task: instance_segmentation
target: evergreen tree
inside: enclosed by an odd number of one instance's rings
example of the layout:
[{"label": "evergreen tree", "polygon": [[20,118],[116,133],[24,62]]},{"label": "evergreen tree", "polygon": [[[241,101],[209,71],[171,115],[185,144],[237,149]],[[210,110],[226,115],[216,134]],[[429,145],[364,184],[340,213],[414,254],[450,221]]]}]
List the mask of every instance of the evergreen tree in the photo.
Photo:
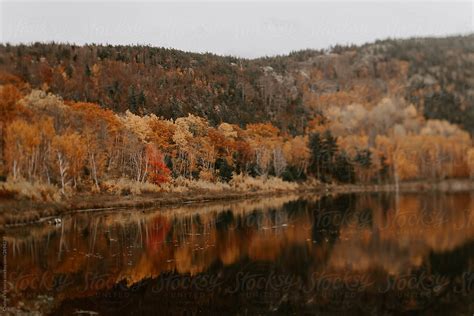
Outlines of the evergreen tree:
[{"label": "evergreen tree", "polygon": [[232,179],[232,175],[233,169],[227,162],[227,160],[222,158],[218,158],[215,163],[216,168],[219,170],[219,177],[226,182],[228,182]]},{"label": "evergreen tree", "polygon": [[138,103],[137,96],[135,92],[135,90],[133,86],[132,85],[129,89],[128,94],[128,105],[131,112],[136,114],[138,109]]},{"label": "evergreen tree", "polygon": [[367,149],[362,149],[364,150],[358,150],[356,155],[354,159],[356,163],[357,163],[362,167],[368,169],[372,164],[371,152]]},{"label": "evergreen tree", "polygon": [[355,176],[354,168],[347,153],[343,151],[343,152],[340,153],[336,155],[333,175],[337,180],[341,182],[350,183],[354,182]]},{"label": "evergreen tree", "polygon": [[137,101],[138,105],[144,108],[146,104],[146,98],[143,90],[141,90],[139,96],[138,94],[138,99]]},{"label": "evergreen tree", "polygon": [[[356,155],[354,159],[355,163],[356,163],[363,169],[367,170],[371,167],[372,163],[372,159],[370,150],[368,149],[364,149],[362,150],[358,150]],[[359,179],[363,181],[368,181],[369,179],[364,177],[366,177],[366,173],[364,171],[363,176],[364,179]]]},{"label": "evergreen tree", "polygon": [[381,166],[379,171],[379,175],[381,180],[385,180],[388,176],[389,166],[387,162],[387,158],[383,154],[380,158],[380,164]]},{"label": "evergreen tree", "polygon": [[337,138],[333,136],[329,129],[324,133],[323,148],[323,153],[324,157],[323,162],[323,170],[327,173],[332,173],[333,169],[335,153],[336,154],[338,150],[337,142]]},{"label": "evergreen tree", "polygon": [[85,73],[86,77],[90,77],[92,74],[91,70],[89,66],[89,65],[86,64],[85,69]]},{"label": "evergreen tree", "polygon": [[310,170],[315,174],[317,178],[320,178],[321,168],[322,154],[323,146],[322,139],[320,133],[314,133],[310,135],[309,140],[309,146],[311,153],[311,157]]}]

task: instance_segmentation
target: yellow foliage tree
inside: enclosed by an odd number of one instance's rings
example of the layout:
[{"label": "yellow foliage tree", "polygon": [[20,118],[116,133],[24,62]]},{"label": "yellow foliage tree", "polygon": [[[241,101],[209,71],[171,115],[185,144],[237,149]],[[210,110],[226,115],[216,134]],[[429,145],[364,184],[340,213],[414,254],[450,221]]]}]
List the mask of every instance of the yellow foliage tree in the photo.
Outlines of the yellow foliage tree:
[{"label": "yellow foliage tree", "polygon": [[53,138],[52,145],[52,154],[57,162],[57,167],[58,169],[62,193],[64,194],[66,188],[72,179],[74,186],[76,186],[80,176],[80,170],[84,167],[86,156],[86,145],[82,137],[76,133],[67,133],[63,135],[58,135]]}]

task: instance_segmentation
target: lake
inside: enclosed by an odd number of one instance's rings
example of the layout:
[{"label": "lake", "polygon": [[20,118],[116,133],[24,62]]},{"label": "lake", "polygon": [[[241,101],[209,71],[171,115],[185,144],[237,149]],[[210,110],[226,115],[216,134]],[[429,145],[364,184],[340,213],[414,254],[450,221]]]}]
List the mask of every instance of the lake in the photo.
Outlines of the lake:
[{"label": "lake", "polygon": [[7,283],[2,286],[7,290],[6,305],[11,313],[22,311],[61,315],[93,315],[158,314],[162,315],[229,314],[252,315],[267,314],[368,315],[411,313],[472,315],[474,308],[474,193],[438,193],[417,194],[353,194],[323,197],[294,195],[216,204],[189,205],[156,209],[136,209],[77,213],[63,216],[60,225],[42,224],[7,229],[4,239]]}]

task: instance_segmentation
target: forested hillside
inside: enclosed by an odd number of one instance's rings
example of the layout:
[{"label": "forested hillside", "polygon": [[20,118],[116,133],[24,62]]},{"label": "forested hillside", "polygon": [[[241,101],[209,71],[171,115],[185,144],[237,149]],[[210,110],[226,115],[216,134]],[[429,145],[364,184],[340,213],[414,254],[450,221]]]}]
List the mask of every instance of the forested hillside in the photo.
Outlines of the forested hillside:
[{"label": "forested hillside", "polygon": [[[472,143],[474,124],[474,35],[439,39],[386,40],[358,47],[335,47],[328,51],[301,51],[285,56],[249,60],[150,47],[75,46],[62,44],[6,45],[0,47],[0,176],[8,182],[0,187],[0,196],[20,194],[46,198],[60,189],[62,196],[74,191],[108,191],[122,193],[168,190],[207,189],[259,190],[263,188],[295,188],[288,181],[316,181],[330,183],[395,183],[408,180],[436,180],[474,177],[474,149]],[[39,194],[24,193],[26,184],[46,188]]]},{"label": "forested hillside", "polygon": [[474,35],[458,37],[380,41],[362,46],[334,47],[326,51],[300,51],[289,55],[251,60],[207,54],[186,53],[178,50],[140,46],[108,46],[94,45],[80,46],[60,44],[6,45],[0,46],[0,69],[18,76],[33,87],[51,92],[69,100],[92,102],[116,112],[130,111],[137,114],[153,114],[167,118],[179,118],[189,113],[206,118],[214,126],[226,122],[243,126],[248,123],[269,121],[278,127],[295,135],[303,133],[312,117],[334,106],[342,107],[357,103],[368,110],[385,97],[399,97],[414,105],[426,118],[445,119],[453,123],[460,124],[472,134],[474,130]]}]

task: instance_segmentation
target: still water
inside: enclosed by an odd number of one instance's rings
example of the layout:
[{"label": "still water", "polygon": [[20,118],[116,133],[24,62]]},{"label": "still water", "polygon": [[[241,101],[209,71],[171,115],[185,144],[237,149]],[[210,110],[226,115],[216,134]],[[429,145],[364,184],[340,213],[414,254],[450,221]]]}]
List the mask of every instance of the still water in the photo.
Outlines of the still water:
[{"label": "still water", "polygon": [[64,216],[60,225],[45,224],[6,230],[6,244],[7,306],[10,313],[27,312],[62,315],[98,315],[157,314],[161,315],[228,314],[252,315],[267,314],[368,315],[387,315],[405,313],[473,315],[474,309],[474,193],[430,194],[358,194],[320,197],[306,196],[289,196],[219,204],[195,205],[163,209],[134,209],[96,213],[88,212]]}]

